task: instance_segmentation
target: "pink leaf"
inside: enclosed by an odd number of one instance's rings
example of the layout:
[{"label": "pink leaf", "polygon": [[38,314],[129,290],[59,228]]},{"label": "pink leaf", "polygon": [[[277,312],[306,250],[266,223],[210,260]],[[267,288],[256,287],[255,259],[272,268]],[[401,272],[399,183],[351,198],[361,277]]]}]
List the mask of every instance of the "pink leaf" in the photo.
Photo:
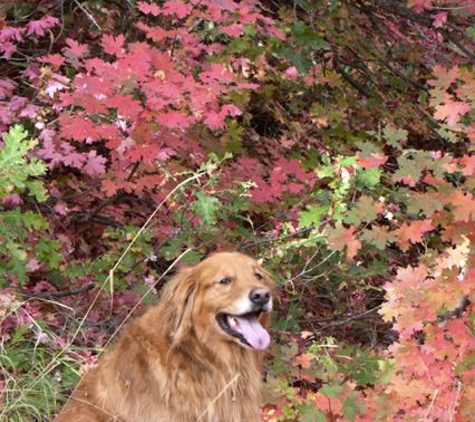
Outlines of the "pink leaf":
[{"label": "pink leaf", "polygon": [[13,92],[17,85],[14,81],[8,78],[4,79],[0,79],[0,99],[5,99],[11,96]]},{"label": "pink leaf", "polygon": [[433,0],[409,0],[408,6],[413,8],[419,13],[423,11],[424,9],[428,9],[432,7]]},{"label": "pink leaf", "polygon": [[161,149],[160,149],[158,153],[156,155],[156,159],[160,161],[165,161],[176,154],[175,150],[171,149],[173,148],[166,147]]},{"label": "pink leaf", "polygon": [[171,14],[175,14],[179,19],[186,17],[189,12],[190,5],[189,7],[189,5],[182,2],[174,1],[166,1],[162,9],[162,13],[166,16]]},{"label": "pink leaf", "polygon": [[174,111],[170,111],[162,114],[157,118],[158,123],[164,126],[171,128],[180,128],[184,129],[194,122],[194,118],[189,116],[185,116],[184,114]]},{"label": "pink leaf", "polygon": [[7,26],[0,30],[0,42],[2,43],[15,41],[18,42],[24,41],[22,35],[23,29],[12,27]]},{"label": "pink leaf", "polygon": [[159,42],[161,41],[168,36],[169,32],[164,29],[160,27],[151,27],[147,25],[142,22],[138,22],[136,25],[137,28],[145,32],[146,33],[146,37],[152,40],[152,41]]},{"label": "pink leaf", "polygon": [[68,214],[68,210],[67,205],[61,202],[59,202],[54,206],[54,210],[57,214],[62,215],[64,216]]},{"label": "pink leaf", "polygon": [[103,156],[97,155],[97,151],[90,151],[87,156],[87,161],[83,169],[84,172],[89,175],[97,175],[105,173],[105,165],[107,161]]},{"label": "pink leaf", "polygon": [[14,52],[15,53],[17,50],[17,46],[14,44],[10,42],[5,42],[1,44],[0,45],[0,51],[4,54],[2,54],[1,58],[8,59],[10,59]]},{"label": "pink leaf", "polygon": [[137,7],[142,13],[146,14],[150,14],[154,16],[158,16],[161,12],[160,7],[155,4],[152,4],[141,1],[137,3]]},{"label": "pink leaf", "polygon": [[233,74],[222,65],[220,64],[214,63],[210,65],[209,69],[201,73],[199,77],[202,82],[207,83],[216,82],[225,83],[231,83],[233,80]]},{"label": "pink leaf", "polygon": [[26,265],[26,267],[28,270],[33,272],[34,271],[38,270],[40,267],[39,263],[36,259],[32,258],[34,259],[30,259]]},{"label": "pink leaf", "polygon": [[232,25],[220,27],[220,31],[223,33],[229,36],[229,37],[236,38],[241,36],[243,32],[244,28],[244,25],[240,24],[232,24]]},{"label": "pink leaf", "polygon": [[49,83],[48,84],[45,89],[45,93],[51,98],[53,98],[57,92],[58,92],[67,88],[66,84],[70,81],[68,79],[64,77],[59,75],[54,75],[58,77],[56,77]]},{"label": "pink leaf", "polygon": [[242,112],[239,108],[232,104],[225,104],[221,109],[220,114],[224,116],[237,116],[242,114]]},{"label": "pink leaf", "polygon": [[65,59],[62,55],[58,54],[49,54],[51,55],[44,56],[39,58],[38,61],[41,63],[49,63],[53,65],[54,69],[59,69],[59,67],[63,65],[65,61]]},{"label": "pink leaf", "polygon": [[220,114],[222,113],[217,113],[214,111],[210,111],[207,115],[204,121],[204,122],[211,130],[221,129],[225,127],[224,117]]},{"label": "pink leaf", "polygon": [[445,23],[447,21],[448,13],[449,12],[441,12],[436,14],[431,17],[433,20],[433,26],[436,28],[442,27]]},{"label": "pink leaf", "polygon": [[40,108],[40,107],[37,106],[32,104],[28,104],[20,113],[20,117],[27,117],[31,119],[33,119],[37,117],[38,116],[38,112]]},{"label": "pink leaf", "polygon": [[124,35],[121,34],[116,37],[107,34],[103,36],[102,43],[105,53],[113,55],[117,57],[123,57],[125,53],[124,50],[124,39],[125,41]]},{"label": "pink leaf", "polygon": [[232,0],[211,0],[210,3],[211,4],[221,10],[225,10],[232,11],[236,10],[239,7],[237,3]]},{"label": "pink leaf", "polygon": [[30,21],[26,26],[27,31],[27,35],[31,35],[33,34],[41,38],[45,33],[46,30],[50,29],[59,24],[59,20],[52,16],[47,15],[42,18],[38,20]]},{"label": "pink leaf", "polygon": [[66,39],[67,40],[65,41],[68,46],[66,49],[70,54],[72,56],[75,58],[81,58],[87,55],[88,53],[89,47],[85,44],[81,44],[74,40],[70,38]]},{"label": "pink leaf", "polygon": [[297,78],[299,74],[297,68],[294,66],[293,66],[286,69],[285,74],[288,78],[293,79]]},{"label": "pink leaf", "polygon": [[11,194],[4,197],[0,200],[2,204],[8,207],[17,207],[17,206],[22,204],[23,202],[19,194],[13,193],[15,194]]},{"label": "pink leaf", "polygon": [[469,104],[456,101],[449,98],[445,99],[445,104],[436,106],[436,112],[434,113],[434,117],[439,120],[445,120],[448,126],[455,126],[460,120],[462,116],[469,112],[471,108]]}]

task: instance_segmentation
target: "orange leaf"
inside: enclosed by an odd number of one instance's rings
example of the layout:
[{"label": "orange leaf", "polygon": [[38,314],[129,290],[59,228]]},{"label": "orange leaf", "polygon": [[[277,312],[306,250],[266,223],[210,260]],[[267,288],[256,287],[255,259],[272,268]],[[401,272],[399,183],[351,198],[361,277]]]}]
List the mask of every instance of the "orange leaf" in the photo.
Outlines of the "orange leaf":
[{"label": "orange leaf", "polygon": [[430,231],[434,228],[430,219],[425,220],[420,220],[414,221],[409,224],[405,223],[399,229],[394,232],[398,238],[398,242],[399,246],[402,251],[407,251],[411,243],[414,244],[422,241],[422,237],[424,233]]},{"label": "orange leaf", "polygon": [[356,230],[354,226],[350,226],[348,229],[344,228],[340,223],[333,229],[328,229],[328,237],[329,247],[333,250],[339,250],[345,247],[347,248],[346,253],[347,253],[347,257],[351,259],[355,257],[357,253],[361,248],[362,245],[360,241],[356,238],[354,234]]},{"label": "orange leaf", "polygon": [[314,360],[314,355],[309,353],[303,353],[299,355],[298,355],[293,358],[292,364],[295,366],[300,366],[304,369],[308,369],[311,368],[312,362],[313,358]]},{"label": "orange leaf", "polygon": [[385,164],[389,157],[385,156],[379,156],[381,155],[374,153],[370,153],[372,154],[368,157],[360,157],[357,162],[359,166],[366,169],[369,168],[378,167],[384,164]]}]

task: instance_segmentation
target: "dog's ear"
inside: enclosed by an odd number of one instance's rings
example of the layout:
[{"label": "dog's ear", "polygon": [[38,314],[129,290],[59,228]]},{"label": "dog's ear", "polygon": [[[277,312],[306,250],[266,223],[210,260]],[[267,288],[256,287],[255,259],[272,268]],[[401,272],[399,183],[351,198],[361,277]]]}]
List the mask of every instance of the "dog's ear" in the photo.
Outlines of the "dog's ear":
[{"label": "dog's ear", "polygon": [[171,279],[164,288],[160,302],[164,310],[165,321],[162,322],[166,328],[171,339],[173,346],[178,344],[190,334],[193,326],[193,311],[197,288],[197,282],[194,267],[189,267],[180,270],[178,274]]}]

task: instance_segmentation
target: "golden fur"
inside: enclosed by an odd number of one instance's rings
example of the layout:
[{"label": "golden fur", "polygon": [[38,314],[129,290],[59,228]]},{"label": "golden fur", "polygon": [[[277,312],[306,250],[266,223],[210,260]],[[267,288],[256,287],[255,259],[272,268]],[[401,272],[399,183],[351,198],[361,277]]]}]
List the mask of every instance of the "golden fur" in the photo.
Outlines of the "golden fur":
[{"label": "golden fur", "polygon": [[[244,346],[235,338],[226,333],[217,322],[216,315],[233,307],[239,298],[248,297],[251,290],[258,288],[272,289],[273,281],[256,260],[239,253],[217,253],[194,267],[184,269],[166,285],[159,304],[131,323],[126,329],[114,348],[100,359],[98,366],[88,372],[82,380],[77,390],[54,421],[63,422],[256,422],[260,420],[259,414],[262,352]],[[258,316],[262,326],[269,327],[270,314],[267,310]],[[230,279],[229,283],[219,283],[224,278]]]}]

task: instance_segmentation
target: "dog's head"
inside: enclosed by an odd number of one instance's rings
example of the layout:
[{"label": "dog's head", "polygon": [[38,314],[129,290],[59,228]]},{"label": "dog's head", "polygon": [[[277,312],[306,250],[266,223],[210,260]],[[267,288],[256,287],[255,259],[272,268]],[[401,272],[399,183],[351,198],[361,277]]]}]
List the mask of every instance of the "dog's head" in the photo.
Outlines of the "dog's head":
[{"label": "dog's head", "polygon": [[267,329],[273,304],[272,299],[273,280],[257,261],[243,254],[234,252],[214,254],[196,266],[182,270],[166,287],[162,299],[163,305],[174,307],[170,315],[174,342],[179,342],[191,336],[208,345],[215,345],[222,342],[236,344],[245,348],[257,350],[265,349],[269,345],[270,339]]}]

